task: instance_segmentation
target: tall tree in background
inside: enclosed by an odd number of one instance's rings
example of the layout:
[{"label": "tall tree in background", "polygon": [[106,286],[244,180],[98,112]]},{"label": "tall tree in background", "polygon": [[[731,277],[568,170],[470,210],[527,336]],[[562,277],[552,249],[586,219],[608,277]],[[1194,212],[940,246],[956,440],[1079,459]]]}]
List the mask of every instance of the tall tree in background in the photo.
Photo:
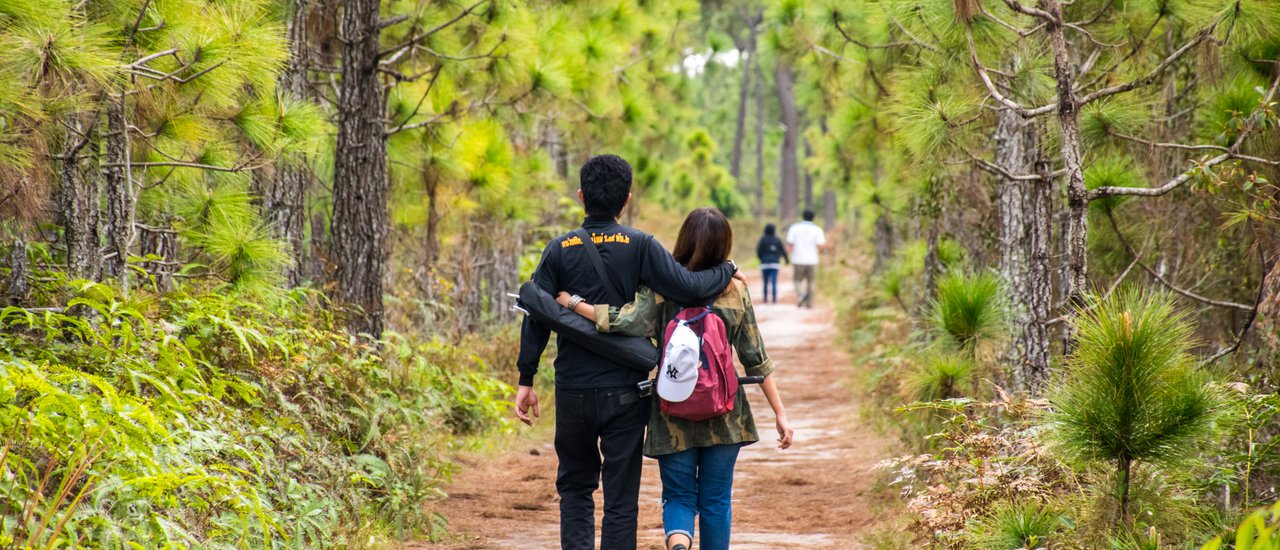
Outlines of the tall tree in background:
[{"label": "tall tree in background", "polygon": [[[264,187],[263,216],[272,237],[286,243],[292,260],[285,269],[284,280],[290,286],[298,286],[308,274],[304,238],[304,225],[306,221],[306,200],[311,178],[306,155],[285,155]],[[304,101],[311,97],[307,79],[311,45],[311,34],[308,29],[312,0],[288,0],[286,7],[288,11],[287,32],[290,55],[277,81],[277,95],[281,103]]]},{"label": "tall tree in background", "polygon": [[734,181],[741,181],[741,169],[748,116],[748,108],[751,86],[751,78],[754,66],[759,64],[756,47],[758,28],[764,15],[757,14],[744,21],[748,28],[748,36],[744,44],[739,47],[739,62],[742,70],[738,105],[730,171]]},{"label": "tall tree in background", "polygon": [[783,135],[781,146],[778,197],[778,214],[783,224],[795,218],[798,212],[799,190],[798,142],[801,129],[799,112],[796,102],[795,89],[795,71],[786,60],[780,58],[776,60],[775,75],[778,97],[782,115]]},{"label": "tall tree in background", "polygon": [[334,170],[330,250],[335,297],[343,303],[361,308],[361,314],[353,317],[350,323],[353,330],[380,337],[383,329],[383,281],[387,252],[386,237],[388,229],[388,187],[384,116],[385,102],[379,74],[379,0],[345,0],[339,30],[343,46],[340,84],[338,92],[337,151]]}]

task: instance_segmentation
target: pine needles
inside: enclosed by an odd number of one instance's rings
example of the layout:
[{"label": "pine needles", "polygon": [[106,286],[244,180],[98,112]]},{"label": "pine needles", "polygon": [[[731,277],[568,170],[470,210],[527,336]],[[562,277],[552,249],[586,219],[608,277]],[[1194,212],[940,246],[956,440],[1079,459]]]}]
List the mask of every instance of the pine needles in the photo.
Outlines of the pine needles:
[{"label": "pine needles", "polygon": [[1053,410],[1049,415],[1050,437],[1066,455],[1084,461],[1110,461],[1116,465],[1121,482],[1119,505],[1121,522],[1127,522],[1130,476],[1134,461],[1171,462],[1183,457],[1210,432],[1221,401],[1203,375],[1195,371],[1191,353],[1191,326],[1184,314],[1175,309],[1168,295],[1124,289],[1107,298],[1097,300],[1089,310],[1082,311],[1073,323],[1078,335],[1078,348],[1048,393]]}]

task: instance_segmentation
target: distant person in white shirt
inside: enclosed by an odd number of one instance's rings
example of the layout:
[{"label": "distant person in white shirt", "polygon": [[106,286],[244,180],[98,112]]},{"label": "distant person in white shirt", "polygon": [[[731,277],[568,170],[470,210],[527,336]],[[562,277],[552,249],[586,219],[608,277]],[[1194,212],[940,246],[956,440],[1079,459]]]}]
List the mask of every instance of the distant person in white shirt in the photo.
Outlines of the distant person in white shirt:
[{"label": "distant person in white shirt", "polygon": [[812,210],[807,210],[803,212],[803,221],[793,224],[789,229],[786,240],[794,270],[794,281],[798,298],[797,305],[801,307],[812,308],[816,271],[819,260],[820,252],[826,249],[825,231],[813,222],[815,214]]}]

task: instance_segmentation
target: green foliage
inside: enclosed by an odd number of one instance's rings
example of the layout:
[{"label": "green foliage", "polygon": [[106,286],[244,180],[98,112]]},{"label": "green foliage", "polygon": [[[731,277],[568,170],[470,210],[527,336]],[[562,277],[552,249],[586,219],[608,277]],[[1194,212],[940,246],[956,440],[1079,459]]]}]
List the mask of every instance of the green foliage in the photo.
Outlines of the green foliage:
[{"label": "green foliage", "polygon": [[396,359],[387,365],[334,324],[320,295],[302,290],[266,303],[225,294],[120,297],[103,284],[77,283],[45,291],[70,293],[67,312],[34,313],[16,307],[0,311],[0,433],[6,434],[0,457],[0,515],[20,520],[0,523],[0,537],[42,545],[61,539],[80,547],[345,547],[384,533],[399,536],[439,528],[439,521],[425,512],[422,503],[439,495],[437,484],[450,471],[437,449],[452,438],[483,433],[499,423],[509,388],[483,374],[485,368],[446,368],[432,358],[458,358],[457,352],[442,343],[419,345],[398,337],[383,343]]},{"label": "green foliage", "polygon": [[961,397],[964,388],[969,386],[974,369],[973,361],[958,354],[949,354],[936,353],[927,355],[919,361],[915,370],[907,377],[906,382],[915,400],[927,402]]},{"label": "green foliage", "polygon": [[1033,548],[1051,547],[1054,540],[1053,535],[1062,528],[1060,516],[1042,504],[1033,502],[1012,502],[996,506],[989,514],[974,521],[968,538],[971,548],[989,550],[1018,550],[1026,548]]},{"label": "green foliage", "polygon": [[1241,522],[1233,535],[1216,537],[1203,545],[1201,550],[1223,550],[1227,549],[1242,550],[1275,550],[1280,549],[1280,504],[1274,504],[1270,508],[1257,510],[1244,518]]},{"label": "green foliage", "polygon": [[1207,434],[1221,401],[1202,375],[1194,371],[1191,354],[1191,325],[1166,294],[1144,293],[1127,287],[1107,298],[1097,299],[1072,323],[1078,335],[1077,348],[1049,394],[1054,411],[1049,417],[1055,439],[1066,453],[1084,460],[1114,460],[1124,457],[1141,460],[1164,461],[1180,458]]},{"label": "green foliage", "polygon": [[1183,457],[1210,433],[1221,405],[1221,397],[1191,362],[1191,325],[1167,295],[1124,289],[1108,297],[1096,299],[1071,322],[1078,338],[1076,349],[1048,392],[1052,410],[1047,416],[1049,435],[1064,455],[1083,461],[1113,461],[1120,470],[1120,518],[1125,517],[1133,461],[1169,463]]},{"label": "green foliage", "polygon": [[[1147,181],[1144,173],[1136,167],[1130,157],[1121,155],[1109,155],[1095,160],[1086,168],[1084,173],[1086,187],[1091,190],[1101,187],[1143,187]],[[1129,197],[1121,196],[1109,196],[1090,202],[1090,208],[1101,213],[1111,213]]]},{"label": "green foliage", "polygon": [[943,276],[938,283],[936,296],[931,305],[931,322],[934,333],[956,349],[969,357],[974,358],[989,352],[1002,343],[1009,333],[1009,308],[999,276],[990,272],[982,272],[972,275],[952,272]]}]

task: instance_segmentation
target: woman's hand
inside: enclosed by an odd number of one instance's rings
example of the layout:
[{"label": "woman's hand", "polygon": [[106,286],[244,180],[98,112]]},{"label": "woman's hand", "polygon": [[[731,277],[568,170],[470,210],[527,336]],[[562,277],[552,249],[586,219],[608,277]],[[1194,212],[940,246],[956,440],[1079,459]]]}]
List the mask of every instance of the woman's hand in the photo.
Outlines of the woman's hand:
[{"label": "woman's hand", "polygon": [[571,299],[571,295],[567,292],[561,290],[556,297],[556,302],[560,305],[567,308],[569,305]]},{"label": "woman's hand", "polygon": [[776,416],[776,428],[779,435],[779,443],[778,447],[781,449],[786,449],[790,447],[792,443],[794,435],[794,431],[790,426],[789,421],[785,415]]}]

